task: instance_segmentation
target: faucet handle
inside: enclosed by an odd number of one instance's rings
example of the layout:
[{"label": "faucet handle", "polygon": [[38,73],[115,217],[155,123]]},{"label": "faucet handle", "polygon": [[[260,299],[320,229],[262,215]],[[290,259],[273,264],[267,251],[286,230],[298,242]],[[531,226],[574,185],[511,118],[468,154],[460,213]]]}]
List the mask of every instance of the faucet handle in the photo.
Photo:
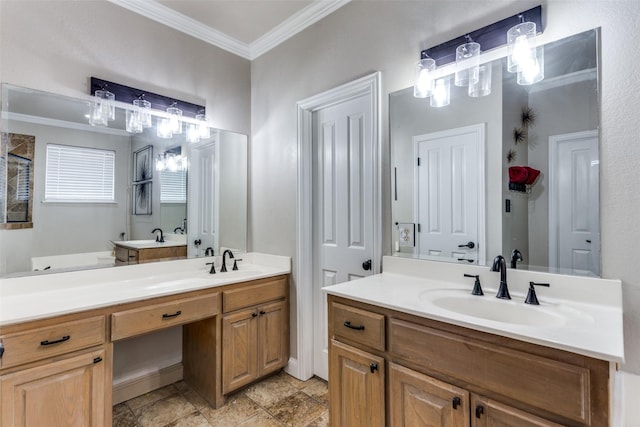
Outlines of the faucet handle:
[{"label": "faucet handle", "polygon": [[472,295],[483,296],[484,294],[482,290],[479,275],[464,274],[464,277],[471,277],[475,278],[474,286],[472,291],[471,293]]},{"label": "faucet handle", "polygon": [[530,283],[528,293],[524,303],[534,305],[539,305],[539,301],[538,301],[534,286],[539,286],[550,287],[550,284],[546,283],[536,283],[532,281],[530,281]]},{"label": "faucet handle", "polygon": [[242,259],[240,259],[234,258],[234,264],[232,269],[233,271],[237,271],[238,270],[237,261],[242,261]]},{"label": "faucet handle", "polygon": [[215,267],[215,263],[213,262],[209,262],[211,263],[206,263],[206,265],[211,265],[211,267],[209,273],[211,274],[215,274],[216,272]]}]

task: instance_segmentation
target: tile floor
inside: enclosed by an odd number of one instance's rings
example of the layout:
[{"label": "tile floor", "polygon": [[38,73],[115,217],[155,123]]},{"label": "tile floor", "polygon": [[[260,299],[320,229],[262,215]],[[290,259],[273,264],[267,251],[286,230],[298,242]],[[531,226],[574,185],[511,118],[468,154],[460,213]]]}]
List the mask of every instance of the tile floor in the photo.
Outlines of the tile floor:
[{"label": "tile floor", "polygon": [[113,427],[190,427],[229,426],[276,427],[288,426],[299,427],[321,427],[328,426],[328,391],[326,382],[316,377],[304,382],[282,372],[228,397],[226,405],[215,410],[195,392],[181,381],[114,406],[113,411]]}]

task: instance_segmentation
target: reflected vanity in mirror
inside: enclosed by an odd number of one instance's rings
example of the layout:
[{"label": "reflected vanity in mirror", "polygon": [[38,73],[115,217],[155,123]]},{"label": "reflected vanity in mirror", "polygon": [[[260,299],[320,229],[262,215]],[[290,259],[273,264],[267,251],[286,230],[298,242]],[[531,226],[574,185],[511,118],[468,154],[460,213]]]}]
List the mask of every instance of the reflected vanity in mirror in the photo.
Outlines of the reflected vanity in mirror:
[{"label": "reflected vanity in mirror", "polygon": [[[0,276],[62,271],[102,267],[115,265],[117,242],[148,242],[154,244],[159,232],[151,233],[156,228],[161,229],[165,242],[184,248],[189,257],[204,256],[208,247],[217,255],[225,248],[246,251],[247,135],[212,128],[196,143],[187,142],[186,132],[167,138],[159,137],[155,125],[133,134],[126,131],[125,120],[127,107],[116,103],[115,119],[106,126],[92,126],[87,122],[93,106],[92,96],[81,99],[2,84],[2,157],[0,247]],[[13,167],[13,155],[27,157],[12,150],[9,141],[12,135],[26,135],[34,141],[29,166],[19,162]],[[17,204],[9,195],[26,195],[8,181],[26,182],[26,171],[29,175],[28,211],[33,220],[24,222],[13,213],[26,211],[10,207]],[[65,183],[64,178],[84,173],[83,169],[101,170],[99,184],[83,179]],[[144,157],[144,174],[140,175],[140,160]],[[27,223],[33,227],[26,230],[21,224]],[[137,191],[144,186],[143,194]]]},{"label": "reflected vanity in mirror", "polygon": [[515,74],[507,73],[505,57],[485,64],[491,68],[491,94],[481,97],[468,97],[468,88],[451,85],[450,105],[440,108],[430,107],[429,100],[414,98],[412,87],[390,94],[390,132],[392,187],[392,251],[394,255],[432,259],[468,264],[489,265],[495,255],[501,254],[509,261],[512,256],[516,267],[578,275],[600,276],[599,181],[599,161],[598,28],[544,45],[544,79],[532,85],[517,85]]}]

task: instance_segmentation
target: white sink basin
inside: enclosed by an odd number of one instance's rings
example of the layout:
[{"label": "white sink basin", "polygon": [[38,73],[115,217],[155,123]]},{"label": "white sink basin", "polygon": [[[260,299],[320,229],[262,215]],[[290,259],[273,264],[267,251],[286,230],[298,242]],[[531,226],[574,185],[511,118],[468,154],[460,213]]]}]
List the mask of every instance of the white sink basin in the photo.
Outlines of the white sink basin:
[{"label": "white sink basin", "polygon": [[471,295],[470,291],[465,289],[441,289],[421,292],[420,300],[443,310],[461,315],[497,322],[537,327],[550,328],[561,327],[578,322],[594,322],[590,316],[574,308],[561,304],[554,304],[542,303],[538,305],[525,304],[522,298],[515,298],[511,300],[496,299],[493,293],[485,292],[485,296],[477,296]]}]

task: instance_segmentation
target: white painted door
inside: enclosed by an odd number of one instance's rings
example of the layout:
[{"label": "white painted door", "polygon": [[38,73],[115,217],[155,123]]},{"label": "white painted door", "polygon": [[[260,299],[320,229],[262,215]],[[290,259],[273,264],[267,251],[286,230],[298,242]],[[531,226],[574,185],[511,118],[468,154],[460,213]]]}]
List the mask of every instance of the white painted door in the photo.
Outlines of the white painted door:
[{"label": "white painted door", "polygon": [[[188,252],[189,257],[198,256],[203,256],[207,247],[218,248],[218,179],[216,159],[216,143],[208,141],[202,144],[193,144],[190,148],[190,164],[188,180],[189,195]],[[195,240],[201,240],[200,246],[193,245]]]},{"label": "white painted door", "polygon": [[321,288],[370,275],[372,271],[363,269],[363,263],[372,259],[374,232],[373,228],[374,202],[373,191],[374,163],[373,141],[371,133],[371,95],[364,95],[314,112],[313,123],[313,157],[313,237],[314,335],[314,373],[324,379],[328,379],[328,343],[326,295],[322,293]]},{"label": "white painted door", "polygon": [[484,182],[484,146],[485,128],[483,123],[414,137],[415,166],[414,201],[415,216],[417,224],[417,250],[421,257],[444,259],[457,262],[477,264],[485,259]]},{"label": "white painted door", "polygon": [[550,137],[550,162],[550,253],[550,266],[578,274],[591,274],[600,275],[599,199],[599,171],[598,138],[597,131],[587,131]]}]

